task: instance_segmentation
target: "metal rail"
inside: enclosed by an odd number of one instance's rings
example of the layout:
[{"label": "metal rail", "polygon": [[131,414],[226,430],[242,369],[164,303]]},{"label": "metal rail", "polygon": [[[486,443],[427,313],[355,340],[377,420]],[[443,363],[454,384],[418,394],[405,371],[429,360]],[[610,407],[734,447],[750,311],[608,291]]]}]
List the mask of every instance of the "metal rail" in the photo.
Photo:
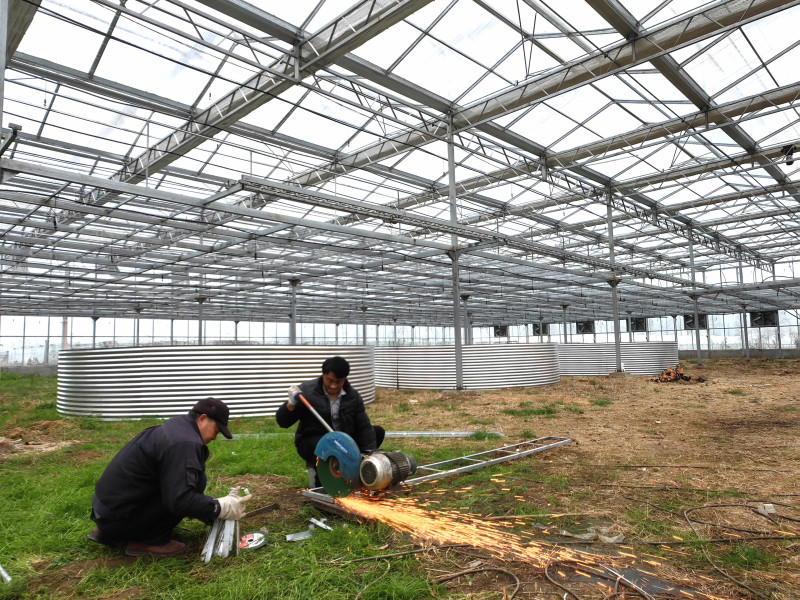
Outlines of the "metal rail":
[{"label": "metal rail", "polygon": [[[571,443],[572,439],[553,436],[547,436],[490,450],[418,467],[417,472],[426,474],[405,481],[401,487],[413,486],[424,482],[437,480],[447,477],[472,471],[545,451]],[[320,487],[303,491],[302,495],[316,501],[328,504],[333,504],[334,500],[324,492],[324,488]]]}]

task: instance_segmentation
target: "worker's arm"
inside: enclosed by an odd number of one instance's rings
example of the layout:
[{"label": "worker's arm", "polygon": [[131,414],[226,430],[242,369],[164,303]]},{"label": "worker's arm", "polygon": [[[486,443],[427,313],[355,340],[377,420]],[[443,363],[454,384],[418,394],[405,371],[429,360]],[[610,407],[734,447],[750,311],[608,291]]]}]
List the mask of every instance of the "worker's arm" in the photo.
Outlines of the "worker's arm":
[{"label": "worker's arm", "polygon": [[299,413],[295,409],[299,400],[298,396],[301,392],[299,386],[294,385],[289,388],[288,392],[289,398],[286,403],[281,405],[276,412],[276,420],[280,427],[285,428],[290,427],[299,420]]},{"label": "worker's arm", "polygon": [[199,445],[187,442],[171,445],[161,460],[159,478],[160,482],[162,503],[170,513],[186,517],[194,518],[207,522],[212,521],[219,513],[218,505],[213,498],[203,493],[206,485],[203,450]]}]

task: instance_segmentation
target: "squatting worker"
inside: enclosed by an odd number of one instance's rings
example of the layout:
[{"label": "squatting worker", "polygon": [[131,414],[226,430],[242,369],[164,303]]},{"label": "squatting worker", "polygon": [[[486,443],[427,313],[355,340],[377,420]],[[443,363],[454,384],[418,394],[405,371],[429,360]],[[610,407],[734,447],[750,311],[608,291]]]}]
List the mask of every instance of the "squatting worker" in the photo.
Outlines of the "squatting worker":
[{"label": "squatting worker", "polygon": [[287,402],[279,407],[276,414],[277,424],[286,429],[299,421],[295,436],[295,445],[300,456],[304,459],[309,470],[309,485],[315,487],[321,486],[317,477],[313,483],[310,476],[315,473],[316,459],[314,451],[319,440],[327,431],[317,419],[297,397],[300,393],[329,425],[336,431],[344,432],[354,439],[362,453],[379,448],[385,436],[385,430],[379,426],[373,426],[366,412],[363,400],[357,390],[352,387],[347,379],[350,372],[350,364],[341,356],[334,356],[324,361],[322,367],[322,375],[301,384],[291,386],[288,391],[289,398]]},{"label": "squatting worker", "polygon": [[208,444],[221,433],[228,439],[232,438],[228,428],[229,407],[214,397],[199,401],[186,415],[176,416],[159,425],[144,430],[121,449],[111,461],[96,484],[92,505],[91,518],[97,525],[88,536],[90,540],[108,545],[126,545],[125,553],[134,556],[144,555],[171,556],[185,552],[186,544],[170,538],[174,527],[185,517],[198,519],[210,525],[216,518],[238,520],[243,516],[246,502],[251,496],[230,495],[215,499],[203,493],[207,483],[205,464],[209,454]]}]

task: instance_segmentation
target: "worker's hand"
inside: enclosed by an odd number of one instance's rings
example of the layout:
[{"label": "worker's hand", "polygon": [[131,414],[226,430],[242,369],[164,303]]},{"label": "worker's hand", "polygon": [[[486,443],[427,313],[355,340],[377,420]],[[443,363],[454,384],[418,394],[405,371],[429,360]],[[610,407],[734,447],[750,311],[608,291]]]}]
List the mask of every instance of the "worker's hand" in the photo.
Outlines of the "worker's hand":
[{"label": "worker's hand", "polygon": [[238,521],[245,515],[245,505],[252,497],[252,493],[245,496],[239,496],[240,488],[233,488],[229,495],[217,498],[220,505],[220,512],[218,518],[225,520],[233,520]]},{"label": "worker's hand", "polygon": [[301,391],[298,385],[292,385],[288,390],[288,395],[289,397],[288,404],[293,406],[296,405],[299,400],[299,395]]}]

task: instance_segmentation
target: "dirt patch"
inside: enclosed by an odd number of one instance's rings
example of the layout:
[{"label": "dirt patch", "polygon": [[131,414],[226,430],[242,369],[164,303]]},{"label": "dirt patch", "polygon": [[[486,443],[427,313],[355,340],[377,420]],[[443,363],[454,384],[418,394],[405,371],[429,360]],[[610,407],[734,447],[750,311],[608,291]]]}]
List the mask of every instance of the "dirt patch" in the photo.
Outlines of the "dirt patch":
[{"label": "dirt patch", "polygon": [[14,454],[26,452],[48,452],[76,444],[82,443],[78,440],[46,441],[42,442],[38,441],[23,441],[23,439],[12,439],[0,437],[0,456],[6,454]]},{"label": "dirt patch", "polygon": [[[724,598],[757,597],[720,576],[709,564],[698,546],[681,547],[677,539],[731,540],[731,544],[712,544],[708,549],[725,570],[777,600],[800,598],[800,543],[790,539],[800,535],[800,510],[794,507],[800,492],[800,360],[706,360],[703,367],[681,363],[681,370],[690,380],[657,383],[644,376],[563,377],[556,386],[463,392],[430,390],[420,391],[379,389],[378,400],[368,409],[372,420],[390,430],[445,430],[502,431],[497,446],[550,435],[570,438],[573,443],[531,459],[531,476],[515,480],[527,505],[570,515],[553,523],[552,536],[563,526],[574,533],[585,533],[589,527],[608,527],[623,534],[626,541],[666,542],[664,549],[654,545],[660,565],[652,568],[661,580]],[[554,588],[540,578],[522,589],[535,595],[537,587],[552,595]],[[448,442],[443,440],[415,440],[408,443],[431,449]],[[773,505],[766,516],[757,511],[765,504]],[[758,535],[774,539],[750,539]]]},{"label": "dirt patch", "polygon": [[[124,565],[132,565],[137,558],[125,556],[120,558],[98,558],[67,564],[60,564],[56,565],[45,562],[32,563],[31,568],[37,573],[29,580],[29,589],[34,590],[46,589],[50,596],[71,595],[74,586],[78,583],[94,568],[117,568]],[[109,596],[107,598],[135,598],[139,596],[139,592],[134,588],[126,590],[119,595]]]},{"label": "dirt patch", "polygon": [[[299,511],[303,497],[299,494],[303,491],[292,487],[289,483],[290,478],[277,476],[263,476],[248,474],[240,476],[220,478],[224,484],[232,486],[242,486],[248,488],[253,495],[252,501],[247,504],[247,513],[252,513],[269,506],[269,509],[246,519],[242,520],[242,526],[251,529],[257,529],[274,521],[284,519],[288,515]],[[277,504],[276,508],[271,507]]]}]

